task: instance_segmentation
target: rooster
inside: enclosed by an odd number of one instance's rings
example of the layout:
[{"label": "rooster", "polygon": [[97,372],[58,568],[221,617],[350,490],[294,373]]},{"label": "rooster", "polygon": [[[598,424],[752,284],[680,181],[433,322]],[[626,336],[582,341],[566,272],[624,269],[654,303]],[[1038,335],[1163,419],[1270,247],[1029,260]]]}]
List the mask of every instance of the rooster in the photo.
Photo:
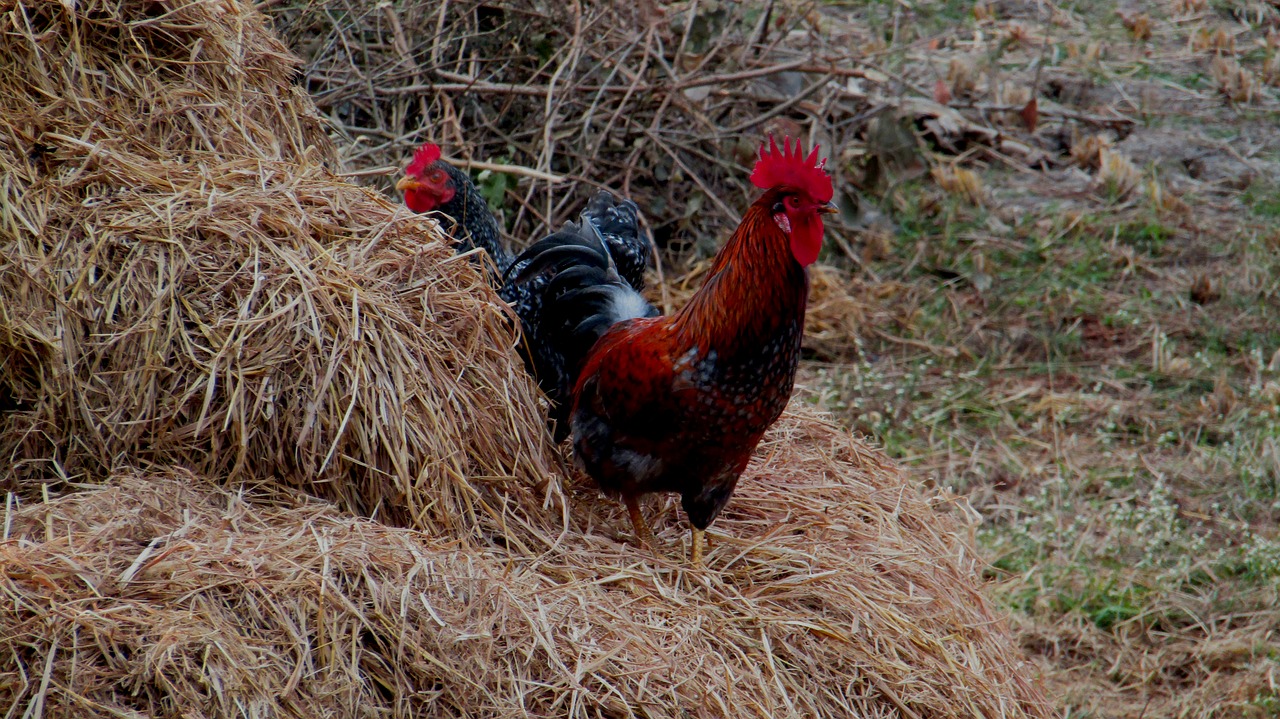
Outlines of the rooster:
[{"label": "rooster", "polygon": [[606,494],[623,500],[640,541],[651,548],[656,544],[637,502],[643,493],[678,492],[692,529],[691,560],[701,565],[705,531],[727,503],[759,440],[787,405],[797,370],[808,291],[808,266],[816,260],[824,234],[823,214],[834,212],[832,184],[816,148],[807,156],[787,139],[780,150],[772,138],[762,147],[750,181],[765,192],[750,206],[739,227],[715,259],[705,283],[680,312],[662,317],[619,276],[610,255],[590,226],[556,234],[525,251],[530,262],[508,279],[509,287],[539,276],[546,281],[536,331],[540,340],[556,348],[572,381],[569,420],[576,460]]}]

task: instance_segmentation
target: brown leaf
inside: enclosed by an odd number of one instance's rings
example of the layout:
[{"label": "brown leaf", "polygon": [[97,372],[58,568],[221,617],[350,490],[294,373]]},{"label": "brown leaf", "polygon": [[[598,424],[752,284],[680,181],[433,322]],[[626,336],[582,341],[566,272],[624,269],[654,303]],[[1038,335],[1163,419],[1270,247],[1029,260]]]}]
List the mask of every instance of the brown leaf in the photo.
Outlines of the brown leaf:
[{"label": "brown leaf", "polygon": [[952,95],[945,81],[941,80],[937,80],[933,89],[933,98],[935,102],[946,106],[952,100]]},{"label": "brown leaf", "polygon": [[1019,114],[1030,132],[1034,133],[1038,123],[1038,106],[1037,99],[1033,96],[1022,109]]},{"label": "brown leaf", "polygon": [[1151,19],[1149,15],[1145,13],[1130,13],[1119,12],[1123,24],[1137,40],[1149,40],[1151,37]]},{"label": "brown leaf", "polygon": [[1206,274],[1201,274],[1194,278],[1190,287],[1190,297],[1194,303],[1205,305],[1217,300],[1221,297],[1221,290],[1218,285]]}]

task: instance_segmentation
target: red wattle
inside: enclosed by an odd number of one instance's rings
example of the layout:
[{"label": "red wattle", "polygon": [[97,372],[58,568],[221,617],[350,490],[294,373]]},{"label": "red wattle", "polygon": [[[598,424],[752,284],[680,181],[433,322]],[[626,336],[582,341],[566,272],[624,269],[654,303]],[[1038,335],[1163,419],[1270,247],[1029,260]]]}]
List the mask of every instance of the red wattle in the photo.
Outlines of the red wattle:
[{"label": "red wattle", "polygon": [[417,213],[425,213],[434,210],[436,206],[435,197],[427,193],[413,190],[408,190],[405,194],[405,204],[411,210]]},{"label": "red wattle", "polygon": [[806,267],[815,262],[821,249],[824,227],[822,220],[816,214],[810,217],[792,218],[792,226],[793,230],[790,235],[790,244],[793,255],[797,261],[802,267]]}]

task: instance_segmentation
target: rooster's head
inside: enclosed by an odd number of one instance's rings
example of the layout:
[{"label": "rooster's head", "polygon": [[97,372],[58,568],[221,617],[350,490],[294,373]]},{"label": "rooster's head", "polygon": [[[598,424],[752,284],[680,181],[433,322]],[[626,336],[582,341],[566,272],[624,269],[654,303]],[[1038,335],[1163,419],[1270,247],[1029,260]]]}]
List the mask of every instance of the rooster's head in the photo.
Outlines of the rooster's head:
[{"label": "rooster's head", "polygon": [[826,159],[818,160],[819,147],[815,146],[806,158],[798,139],[793,146],[789,138],[784,139],[784,146],[780,150],[771,135],[767,149],[762,142],[758,161],[751,176],[752,183],[767,192],[757,203],[763,203],[777,225],[788,238],[793,256],[801,266],[807,266],[816,260],[821,247],[824,229],[821,215],[836,212],[832,204],[833,188],[831,179],[824,169]]},{"label": "rooster's head", "polygon": [[404,193],[406,205],[412,210],[419,213],[432,211],[449,202],[455,195],[457,190],[441,159],[441,151],[439,146],[433,143],[426,143],[415,152],[413,160],[406,169],[405,176],[398,181],[395,189]]}]

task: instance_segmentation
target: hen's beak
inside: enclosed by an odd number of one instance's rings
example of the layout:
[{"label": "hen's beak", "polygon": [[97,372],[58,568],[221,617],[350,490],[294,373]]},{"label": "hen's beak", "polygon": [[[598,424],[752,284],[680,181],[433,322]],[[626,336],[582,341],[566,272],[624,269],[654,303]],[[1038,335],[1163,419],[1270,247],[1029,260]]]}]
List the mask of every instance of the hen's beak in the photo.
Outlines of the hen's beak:
[{"label": "hen's beak", "polygon": [[421,189],[421,183],[414,179],[413,177],[406,175],[398,181],[395,187],[396,191],[400,192],[404,192],[408,190],[417,189]]},{"label": "hen's beak", "polygon": [[839,212],[838,208],[833,202],[829,202],[817,208],[817,212],[820,214],[835,214]]}]

